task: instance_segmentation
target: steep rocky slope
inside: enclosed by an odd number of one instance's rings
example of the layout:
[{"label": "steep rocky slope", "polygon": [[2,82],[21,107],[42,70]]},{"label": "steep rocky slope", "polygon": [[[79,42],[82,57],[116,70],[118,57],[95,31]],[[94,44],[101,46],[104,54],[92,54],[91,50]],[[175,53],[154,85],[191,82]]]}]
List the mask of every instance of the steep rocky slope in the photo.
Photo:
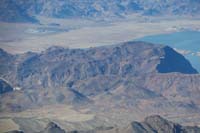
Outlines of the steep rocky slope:
[{"label": "steep rocky slope", "polygon": [[0,79],[0,94],[7,93],[8,92],[12,92],[14,90],[7,82],[2,79]]}]

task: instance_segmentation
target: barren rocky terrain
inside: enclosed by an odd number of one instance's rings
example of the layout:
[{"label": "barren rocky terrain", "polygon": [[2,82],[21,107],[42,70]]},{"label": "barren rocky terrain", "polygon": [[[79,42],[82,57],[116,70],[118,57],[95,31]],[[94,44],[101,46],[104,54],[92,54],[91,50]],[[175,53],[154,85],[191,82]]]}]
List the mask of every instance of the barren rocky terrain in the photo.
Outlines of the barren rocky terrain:
[{"label": "barren rocky terrain", "polygon": [[[198,39],[200,28],[200,0],[0,0],[0,133],[200,133],[200,77],[198,65],[195,61],[199,61]],[[176,32],[185,32],[183,36],[179,36],[175,35],[175,40],[171,39],[167,41],[165,36],[161,35],[163,40],[155,42],[155,38],[148,42],[143,42],[143,37],[161,34],[165,34],[169,37],[172,33],[176,34]],[[178,44],[176,38],[180,38],[182,43]]]},{"label": "barren rocky terrain", "polygon": [[[200,78],[198,73],[184,57],[168,46],[158,45],[142,42],[127,42],[115,45],[83,49],[68,49],[60,47],[51,47],[40,53],[29,52],[22,54],[13,55],[1,50],[1,58],[0,70],[3,83],[7,84],[13,88],[9,92],[3,91],[0,97],[1,120],[9,121],[13,126],[12,121],[20,126],[20,130],[27,132],[38,132],[43,130],[48,123],[53,121],[59,124],[61,128],[67,131],[79,130],[80,131],[88,131],[100,128],[106,129],[111,127],[124,128],[133,121],[141,121],[147,116],[156,114],[184,125],[199,125],[199,100],[199,82]],[[28,123],[36,123],[34,124],[26,124]],[[18,130],[15,126],[14,130]]]}]

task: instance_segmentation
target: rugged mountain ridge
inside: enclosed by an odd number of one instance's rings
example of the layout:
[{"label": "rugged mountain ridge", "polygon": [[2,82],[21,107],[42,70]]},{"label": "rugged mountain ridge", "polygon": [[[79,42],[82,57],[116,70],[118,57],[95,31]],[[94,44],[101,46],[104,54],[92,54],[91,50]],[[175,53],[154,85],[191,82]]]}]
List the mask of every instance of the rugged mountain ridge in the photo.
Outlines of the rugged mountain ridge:
[{"label": "rugged mountain ridge", "polygon": [[[90,130],[91,131],[66,131],[60,128],[56,123],[52,122],[50,122],[44,130],[39,133],[198,133],[200,132],[200,128],[195,126],[194,127],[190,126],[183,126],[176,123],[174,123],[163,118],[157,115],[156,116],[152,116],[146,117],[144,121],[142,122],[137,122],[135,121],[128,125],[128,126],[118,129],[120,128],[112,128],[106,129],[106,128]],[[13,133],[15,133],[14,130]],[[17,133],[17,131],[15,132]]]},{"label": "rugged mountain ridge", "polygon": [[[37,95],[48,92],[52,99],[52,103],[69,103],[73,104],[79,102],[89,102],[91,97],[96,97],[96,99],[109,99],[115,102],[115,98],[123,96],[130,97],[134,99],[141,98],[159,98],[163,91],[159,91],[155,88],[161,87],[152,87],[152,79],[157,77],[158,73],[168,73],[177,72],[185,74],[197,74],[197,72],[183,56],[177,53],[172,49],[163,45],[158,46],[142,42],[128,42],[119,45],[115,45],[107,47],[103,47],[86,49],[66,49],[59,47],[52,47],[41,53],[27,53],[20,55],[11,55],[1,50],[1,62],[0,67],[1,77],[11,83],[13,87],[18,87],[27,93],[20,93],[28,100],[21,101],[15,100],[23,106],[22,109],[27,107],[26,106],[25,102],[30,103],[34,101],[35,104],[39,103],[42,104],[48,102],[48,96],[46,100],[45,96],[39,98]],[[12,94],[7,95],[2,97],[8,97],[20,92],[17,91]],[[123,88],[125,91],[115,92],[118,88]],[[191,93],[196,97],[194,92],[198,92],[198,87]],[[34,93],[29,94],[29,90],[34,90]],[[199,76],[197,75],[195,80],[199,81]],[[127,105],[132,101],[124,101]],[[172,79],[173,75],[168,77]],[[106,92],[110,93],[103,95]],[[111,93],[114,95],[107,95]],[[182,92],[185,93],[186,89]],[[174,64],[178,62],[178,65]],[[179,84],[175,85],[179,87]],[[176,95],[183,94],[181,93]],[[177,81],[175,80],[171,82]]]},{"label": "rugged mountain ridge", "polygon": [[[103,47],[86,49],[66,49],[59,47],[52,47],[41,53],[27,53],[23,55],[10,55],[2,50],[1,63],[1,70],[0,70],[2,77],[13,83],[14,86],[20,85],[23,88],[38,88],[67,87],[72,87],[74,82],[81,80],[85,80],[99,76],[106,76],[111,78],[116,76],[123,77],[133,77],[137,75],[142,75],[150,73],[163,73],[178,72],[188,74],[196,74],[198,73],[185,58],[181,55],[177,53],[171,48],[163,46],[154,46],[156,45],[140,42],[129,42],[116,46]],[[12,75],[7,74],[9,70]]]},{"label": "rugged mountain ridge", "polygon": [[32,16],[36,15],[40,15],[49,17],[64,18],[78,18],[76,17],[89,18],[104,19],[107,17],[123,17],[130,14],[135,13],[139,13],[145,15],[184,15],[198,15],[199,13],[200,5],[198,0],[173,0],[167,1],[169,0],[155,0],[151,1],[141,0],[83,0],[85,1],[79,0],[75,0],[77,1],[71,0],[38,0],[32,1],[28,0],[2,0],[0,5],[0,9],[2,13],[0,18],[4,21],[30,21],[35,22]]},{"label": "rugged mountain ridge", "polygon": [[187,133],[192,133],[190,132],[196,133],[200,132],[200,128],[196,127],[188,127],[182,126],[178,124],[176,124],[165,119],[159,116],[152,116],[145,118],[144,122],[140,123],[136,122],[132,122],[125,131],[123,129],[122,132],[125,132],[130,133],[128,132],[137,133],[156,133],[154,132],[161,133],[182,133],[180,132]]},{"label": "rugged mountain ridge", "polygon": [[[106,123],[110,126],[125,126],[133,120],[140,120],[144,117],[155,113],[167,116],[174,116],[183,115],[183,117],[192,116],[197,118],[186,120],[180,117],[181,124],[183,123],[198,122],[198,114],[200,113],[199,100],[199,90],[200,76],[197,72],[184,57],[169,47],[161,45],[156,45],[143,42],[128,42],[120,44],[86,49],[67,49],[60,47],[52,47],[40,53],[34,53],[30,52],[16,55],[12,55],[2,50],[0,52],[0,68],[1,78],[10,82],[12,87],[18,87],[22,89],[0,95],[0,108],[1,113],[6,112],[14,112],[25,111],[31,108],[40,108],[41,106],[50,105],[61,104],[73,106],[76,110],[83,109],[87,109],[89,113],[96,115],[91,121],[81,122],[78,125],[87,125],[95,122],[94,127],[99,127]],[[65,126],[66,129],[77,129],[77,124],[71,123]],[[174,63],[180,63],[183,65],[177,65]],[[78,126],[81,130],[81,126]]]}]

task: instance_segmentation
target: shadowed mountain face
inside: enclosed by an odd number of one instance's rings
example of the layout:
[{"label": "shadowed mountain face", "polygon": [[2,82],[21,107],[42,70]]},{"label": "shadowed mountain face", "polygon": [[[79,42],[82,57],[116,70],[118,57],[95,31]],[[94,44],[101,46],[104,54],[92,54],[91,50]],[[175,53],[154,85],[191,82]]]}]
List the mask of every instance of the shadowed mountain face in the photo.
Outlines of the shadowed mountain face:
[{"label": "shadowed mountain face", "polygon": [[1,13],[0,20],[5,21],[26,21],[35,22],[33,15],[41,15],[49,17],[64,18],[75,18],[79,17],[88,18],[97,18],[97,19],[109,17],[121,17],[130,14],[134,13],[138,13],[146,15],[185,15],[198,15],[200,10],[200,4],[198,0],[170,0],[172,1],[154,0],[149,1],[143,0],[83,0],[85,1],[79,0],[47,0],[49,1],[43,0],[33,0],[35,1],[27,0],[1,0],[0,5],[0,9]]},{"label": "shadowed mountain face", "polygon": [[177,72],[192,74],[192,73],[194,74],[198,72],[194,69],[189,69],[191,68],[191,64],[187,61],[183,60],[184,57],[173,50],[169,47],[165,47],[164,49],[165,53],[168,53],[162,58],[160,63],[157,67],[158,71],[162,73]]},{"label": "shadowed mountain face", "polygon": [[0,80],[0,94],[1,94],[13,91],[13,88],[5,81],[1,79]]}]

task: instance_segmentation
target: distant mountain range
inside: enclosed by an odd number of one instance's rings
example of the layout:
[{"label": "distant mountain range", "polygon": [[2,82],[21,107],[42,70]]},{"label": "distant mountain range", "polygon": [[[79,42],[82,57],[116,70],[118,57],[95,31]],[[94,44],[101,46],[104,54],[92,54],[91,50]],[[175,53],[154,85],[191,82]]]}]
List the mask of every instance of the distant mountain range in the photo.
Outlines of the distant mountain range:
[{"label": "distant mountain range", "polygon": [[200,4],[199,0],[148,0],[150,1],[144,0],[33,0],[35,1],[27,0],[0,0],[0,21],[18,22],[22,21],[23,22],[38,22],[34,17],[36,15],[40,15],[49,17],[62,18],[85,18],[102,19],[112,17],[124,17],[131,14],[136,13],[140,13],[140,14],[149,16],[154,15],[199,15],[200,11]]}]

